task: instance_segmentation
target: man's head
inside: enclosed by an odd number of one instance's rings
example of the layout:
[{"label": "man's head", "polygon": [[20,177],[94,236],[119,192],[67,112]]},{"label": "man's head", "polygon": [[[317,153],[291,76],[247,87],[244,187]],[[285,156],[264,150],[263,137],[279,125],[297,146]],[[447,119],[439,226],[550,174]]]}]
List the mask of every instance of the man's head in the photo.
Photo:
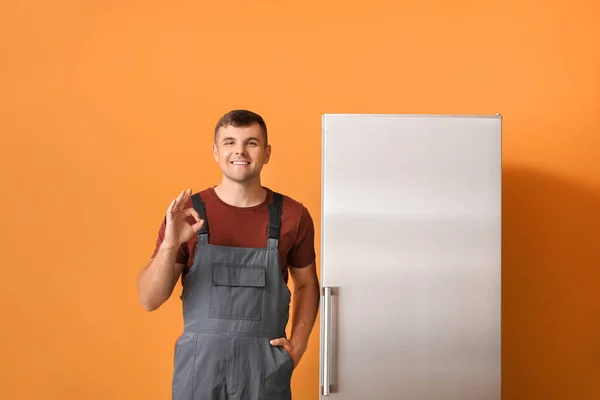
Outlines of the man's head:
[{"label": "man's head", "polygon": [[215,128],[214,137],[213,154],[223,173],[228,179],[238,182],[247,182],[259,177],[263,166],[269,162],[271,150],[268,140],[266,124],[260,115],[246,110],[234,110],[221,117]]},{"label": "man's head", "polygon": [[239,127],[249,127],[255,124],[258,124],[262,131],[264,141],[263,142],[266,147],[268,144],[268,137],[266,124],[261,116],[251,111],[245,110],[234,110],[229,112],[220,118],[216,125],[214,135],[216,144],[217,137],[220,129],[228,126]]}]

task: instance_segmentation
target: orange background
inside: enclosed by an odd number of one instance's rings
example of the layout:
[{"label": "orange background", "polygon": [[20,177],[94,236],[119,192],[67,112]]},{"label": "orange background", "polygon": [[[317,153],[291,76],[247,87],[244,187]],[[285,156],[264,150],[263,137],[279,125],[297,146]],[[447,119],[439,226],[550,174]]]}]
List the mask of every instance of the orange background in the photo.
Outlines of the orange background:
[{"label": "orange background", "polygon": [[[320,117],[322,113],[454,113],[504,114],[504,164],[503,399],[599,399],[600,391],[600,161],[600,89],[600,4],[596,1],[460,1],[263,1],[94,2],[6,1],[0,7],[0,171],[2,220],[0,294],[3,308],[1,328],[0,399],[163,400],[169,398],[173,344],[182,327],[177,297],[155,313],[145,313],[137,303],[135,277],[151,254],[159,224],[171,198],[187,186],[197,191],[216,182],[221,175],[210,154],[212,128],[220,115],[233,108],[248,108],[263,114],[269,126],[274,152],[263,183],[302,201],[310,210],[320,230]],[[318,387],[318,325],[292,382],[296,400],[317,399]]]}]

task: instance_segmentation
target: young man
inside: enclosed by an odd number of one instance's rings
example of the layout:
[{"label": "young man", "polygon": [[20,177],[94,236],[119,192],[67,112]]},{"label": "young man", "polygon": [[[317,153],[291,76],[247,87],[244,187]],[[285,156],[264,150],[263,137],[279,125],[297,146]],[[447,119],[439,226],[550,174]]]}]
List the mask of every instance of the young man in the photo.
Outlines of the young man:
[{"label": "young man", "polygon": [[[215,129],[213,152],[223,174],[220,184],[192,195],[191,190],[183,191],[170,204],[159,233],[155,250],[149,263],[138,275],[139,302],[148,311],[157,309],[170,297],[181,275],[184,330],[176,342],[172,394],[172,400],[220,400],[229,399],[252,400],[291,400],[290,382],[292,373],[305,351],[318,309],[320,295],[315,265],[314,226],[308,210],[300,203],[262,186],[260,172],[269,159],[271,152],[265,123],[259,115],[245,110],[234,110],[221,118]],[[288,271],[294,281],[294,314],[290,338],[285,338],[291,297],[287,285]]]}]

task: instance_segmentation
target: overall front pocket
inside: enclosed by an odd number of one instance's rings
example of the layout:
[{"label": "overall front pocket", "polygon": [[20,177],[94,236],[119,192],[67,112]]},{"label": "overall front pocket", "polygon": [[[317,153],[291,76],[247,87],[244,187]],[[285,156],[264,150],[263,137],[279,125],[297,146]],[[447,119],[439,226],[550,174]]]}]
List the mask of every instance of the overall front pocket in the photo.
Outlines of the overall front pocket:
[{"label": "overall front pocket", "polygon": [[261,314],[266,278],[266,266],[258,265],[240,265],[221,263],[214,263],[211,267],[211,288],[209,310],[209,318],[252,320],[257,321],[261,319]]},{"label": "overall front pocket", "polygon": [[172,378],[172,392],[171,396],[173,400],[193,400],[195,385],[195,376],[197,372],[196,358],[197,334],[184,331],[177,340],[174,349],[174,370]]}]

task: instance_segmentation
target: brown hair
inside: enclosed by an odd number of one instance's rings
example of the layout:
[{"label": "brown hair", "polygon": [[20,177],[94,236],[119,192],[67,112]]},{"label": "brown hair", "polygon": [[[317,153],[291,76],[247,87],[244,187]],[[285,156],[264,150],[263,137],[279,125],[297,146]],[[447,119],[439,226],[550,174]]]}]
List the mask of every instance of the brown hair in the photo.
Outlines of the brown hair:
[{"label": "brown hair", "polygon": [[219,128],[224,127],[231,125],[237,127],[248,127],[256,123],[261,127],[263,134],[265,142],[266,147],[268,143],[267,129],[266,125],[262,117],[256,113],[246,110],[234,110],[227,113],[219,119],[216,125],[214,133],[216,141],[216,138]]}]

